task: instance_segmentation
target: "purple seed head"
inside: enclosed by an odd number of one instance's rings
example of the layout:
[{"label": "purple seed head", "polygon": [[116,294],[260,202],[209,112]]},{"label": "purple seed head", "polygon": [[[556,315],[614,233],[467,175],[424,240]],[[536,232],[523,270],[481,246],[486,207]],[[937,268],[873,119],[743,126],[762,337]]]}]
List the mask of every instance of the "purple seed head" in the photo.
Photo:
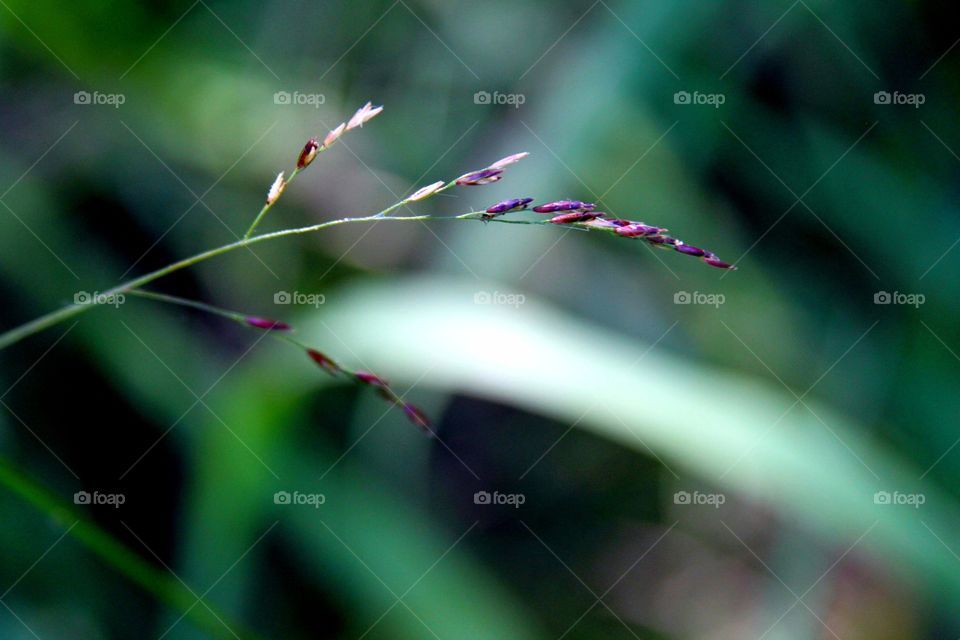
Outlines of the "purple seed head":
[{"label": "purple seed head", "polygon": [[266,330],[288,331],[293,328],[288,324],[283,322],[265,318],[252,316],[249,316],[244,319],[247,324],[253,327]]},{"label": "purple seed head", "polygon": [[476,185],[481,185],[486,184],[500,180],[504,169],[486,169],[469,173],[462,176],[456,180],[456,184],[461,186]]},{"label": "purple seed head", "polygon": [[570,213],[562,214],[551,218],[548,222],[555,224],[566,224],[590,221],[601,217],[605,214],[601,212],[590,212],[576,211]]},{"label": "purple seed head", "polygon": [[664,246],[672,246],[676,245],[679,241],[672,237],[658,234],[644,237],[645,240],[654,244]]},{"label": "purple seed head", "polygon": [[486,213],[495,214],[501,214],[512,210],[525,209],[530,202],[532,202],[533,198],[515,198],[499,202],[486,209]]},{"label": "purple seed head", "polygon": [[586,211],[594,209],[595,204],[578,201],[563,200],[539,205],[533,208],[533,211],[540,213],[551,213],[561,211],[566,211],[581,210]]},{"label": "purple seed head", "polygon": [[631,223],[624,226],[619,226],[613,230],[618,235],[624,237],[631,237],[648,236],[661,233],[666,230],[664,229],[647,225],[640,223]]},{"label": "purple seed head", "polygon": [[676,244],[673,248],[677,251],[686,254],[700,257],[705,255],[704,250],[690,245],[682,244]]}]

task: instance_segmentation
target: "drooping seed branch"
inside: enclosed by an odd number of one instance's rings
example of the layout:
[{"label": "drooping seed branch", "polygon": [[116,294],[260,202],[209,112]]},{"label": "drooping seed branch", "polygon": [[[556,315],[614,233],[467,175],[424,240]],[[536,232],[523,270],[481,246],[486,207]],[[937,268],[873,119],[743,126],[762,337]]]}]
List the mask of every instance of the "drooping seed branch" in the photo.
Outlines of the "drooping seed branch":
[{"label": "drooping seed branch", "polygon": [[290,333],[293,329],[290,325],[282,321],[236,312],[205,303],[176,296],[138,289],[133,289],[126,292],[130,295],[160,302],[191,308],[233,321],[248,329],[267,332],[269,336],[297,347],[324,371],[333,376],[346,378],[355,383],[374,388],[380,396],[391,404],[401,409],[411,422],[429,435],[435,435],[426,416],[418,407],[407,401],[399,394],[381,377],[367,371],[352,369],[336,362],[333,358],[293,337]]}]

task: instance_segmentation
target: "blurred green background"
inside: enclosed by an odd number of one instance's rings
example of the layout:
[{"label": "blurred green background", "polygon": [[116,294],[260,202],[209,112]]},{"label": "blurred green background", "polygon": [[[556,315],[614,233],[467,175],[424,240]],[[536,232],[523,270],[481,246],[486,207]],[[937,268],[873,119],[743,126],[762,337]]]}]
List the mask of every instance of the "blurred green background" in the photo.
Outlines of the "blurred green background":
[{"label": "blurred green background", "polygon": [[[152,289],[292,322],[301,338],[351,366],[378,371],[434,418],[439,438],[427,439],[370,392],[330,380],[296,350],[211,316],[138,299],[93,311],[0,352],[0,638],[837,638],[956,638],[960,587],[960,452],[956,421],[960,367],[958,209],[960,35],[948,3],[783,1],[273,2],[1,2],[0,15],[0,328],[7,329],[62,305],[243,234],[277,172],[288,168],[308,136],[324,134],[369,99],[386,111],[319,158],[265,219],[265,231],[375,212],[426,183],[455,177],[519,150],[532,153],[494,185],[455,189],[412,210],[453,215],[509,197],[589,199],[608,212],[658,225],[739,265],[730,273],[634,242],[555,228],[469,223],[349,225],[232,253],[154,283]],[[76,492],[123,496],[123,505],[74,504]],[[323,304],[276,304],[279,292],[322,295]],[[287,504],[277,495],[323,495],[323,505]]]}]

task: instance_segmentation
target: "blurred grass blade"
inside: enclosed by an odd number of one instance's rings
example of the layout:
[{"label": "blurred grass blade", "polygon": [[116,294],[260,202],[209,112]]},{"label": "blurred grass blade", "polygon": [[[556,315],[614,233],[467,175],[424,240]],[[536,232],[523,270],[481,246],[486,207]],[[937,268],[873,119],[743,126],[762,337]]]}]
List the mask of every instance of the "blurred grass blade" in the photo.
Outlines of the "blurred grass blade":
[{"label": "blurred grass blade", "polygon": [[[809,525],[832,543],[855,540],[869,531],[860,545],[882,557],[896,557],[905,576],[930,578],[952,597],[960,597],[960,576],[953,553],[930,533],[951,531],[960,520],[957,503],[941,488],[918,480],[922,472],[867,437],[865,428],[810,399],[787,413],[795,399],[778,385],[672,356],[661,346],[645,354],[649,346],[527,300],[523,307],[473,303],[478,289],[495,290],[497,285],[443,278],[426,278],[387,285],[357,285],[336,294],[337,303],[316,327],[317,336],[333,334],[356,349],[356,358],[410,381],[423,377],[423,385],[486,397],[523,408],[590,431],[648,455],[647,445],[669,462],[709,482],[727,485]],[[873,503],[876,491],[925,494],[923,511]]]},{"label": "blurred grass blade", "polygon": [[151,565],[104,530],[77,512],[62,500],[18,470],[7,460],[0,456],[0,484],[19,496],[64,527],[68,527],[70,535],[130,580],[140,586],[212,636],[226,640],[236,640],[235,632],[245,639],[253,639],[257,637],[207,603],[200,604],[196,596],[170,574]]}]

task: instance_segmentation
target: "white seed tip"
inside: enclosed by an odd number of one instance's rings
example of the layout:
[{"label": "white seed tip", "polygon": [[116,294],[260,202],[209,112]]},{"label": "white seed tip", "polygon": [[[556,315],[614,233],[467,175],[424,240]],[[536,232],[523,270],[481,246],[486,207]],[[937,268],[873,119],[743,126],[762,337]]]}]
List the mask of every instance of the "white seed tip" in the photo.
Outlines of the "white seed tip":
[{"label": "white seed tip", "polygon": [[268,191],[267,199],[266,201],[268,205],[272,205],[280,196],[286,184],[284,178],[284,173],[280,172]]}]

